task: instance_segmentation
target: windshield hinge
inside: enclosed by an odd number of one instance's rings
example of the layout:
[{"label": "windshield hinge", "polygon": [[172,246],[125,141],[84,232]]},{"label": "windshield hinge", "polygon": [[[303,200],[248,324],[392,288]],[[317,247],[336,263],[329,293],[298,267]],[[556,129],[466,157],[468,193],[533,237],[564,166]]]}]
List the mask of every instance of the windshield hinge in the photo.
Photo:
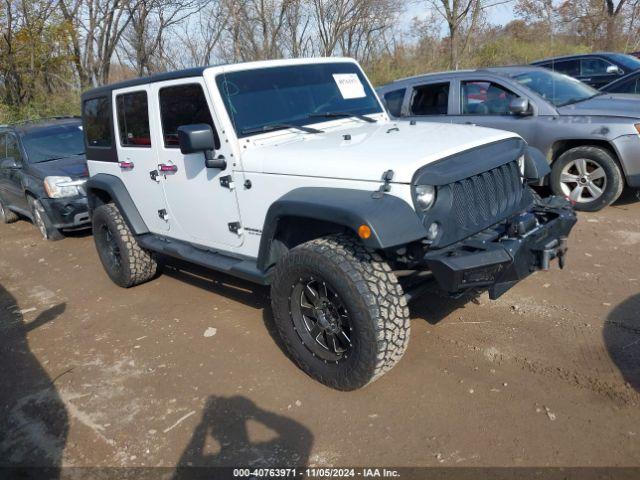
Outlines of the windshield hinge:
[{"label": "windshield hinge", "polygon": [[234,189],[234,184],[233,179],[231,175],[228,175],[220,177],[220,185],[225,188],[232,190]]},{"label": "windshield hinge", "polygon": [[390,190],[390,183],[393,179],[394,175],[394,170],[388,170],[383,173],[382,177],[383,185],[381,185],[379,189],[372,194],[372,198],[377,199],[382,198],[384,194]]}]

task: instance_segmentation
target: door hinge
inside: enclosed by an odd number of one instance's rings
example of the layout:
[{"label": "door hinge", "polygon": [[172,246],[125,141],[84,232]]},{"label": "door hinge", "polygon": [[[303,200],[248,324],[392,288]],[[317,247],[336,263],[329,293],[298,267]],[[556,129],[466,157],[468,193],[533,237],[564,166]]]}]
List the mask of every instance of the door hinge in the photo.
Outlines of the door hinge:
[{"label": "door hinge", "polygon": [[239,235],[242,234],[242,228],[240,222],[232,222],[227,224],[230,232],[234,233]]},{"label": "door hinge", "polygon": [[160,173],[156,170],[153,170],[149,172],[149,173],[151,180],[156,181],[154,182],[159,182],[158,178],[159,174]]},{"label": "door hinge", "polygon": [[231,175],[227,175],[225,176],[221,176],[219,180],[220,180],[220,185],[225,188],[232,190],[234,189],[234,183]]},{"label": "door hinge", "polygon": [[168,214],[166,209],[161,209],[159,210],[158,211],[158,216],[163,220],[168,220]]}]

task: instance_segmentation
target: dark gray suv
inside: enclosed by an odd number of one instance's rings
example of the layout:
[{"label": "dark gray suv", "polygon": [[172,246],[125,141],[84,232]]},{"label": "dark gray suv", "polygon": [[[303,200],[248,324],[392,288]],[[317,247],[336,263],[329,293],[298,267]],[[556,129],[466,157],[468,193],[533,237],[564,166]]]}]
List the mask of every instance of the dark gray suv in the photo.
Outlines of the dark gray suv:
[{"label": "dark gray suv", "polygon": [[415,121],[448,122],[478,125],[516,132],[531,145],[543,151],[553,168],[547,181],[555,193],[569,198],[579,210],[596,211],[614,202],[621,194],[625,185],[640,188],[640,97],[620,96],[600,92],[573,78],[538,67],[523,66],[491,68],[483,70],[448,72],[419,76],[400,80],[379,88],[378,92],[391,115]]}]

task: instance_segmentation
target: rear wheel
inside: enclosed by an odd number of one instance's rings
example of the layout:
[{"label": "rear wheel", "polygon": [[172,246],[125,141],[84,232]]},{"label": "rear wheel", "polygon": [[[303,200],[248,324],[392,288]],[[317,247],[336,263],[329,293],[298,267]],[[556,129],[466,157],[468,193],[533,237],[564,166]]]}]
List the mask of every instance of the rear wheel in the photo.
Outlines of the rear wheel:
[{"label": "rear wheel", "polygon": [[394,366],[403,356],[409,342],[409,312],[402,288],[387,263],[376,253],[368,251],[354,238],[344,235],[337,235],[311,241],[294,248],[276,266],[271,295],[276,326],[288,351],[302,369],[316,380],[338,390],[354,390],[374,381]]},{"label": "rear wheel", "polygon": [[124,220],[117,207],[113,204],[108,204],[98,207],[93,214],[93,229],[94,239],[100,260],[105,270],[113,282],[125,289],[148,281],[155,277],[159,270],[159,266],[154,254],[140,246]]},{"label": "rear wheel", "polygon": [[615,202],[621,194],[624,186],[624,179],[620,168],[610,152],[600,147],[584,146],[568,150],[557,159],[552,168],[551,179],[551,186],[555,194],[566,197],[573,203],[576,210],[589,211],[597,211]]},{"label": "rear wheel", "polygon": [[29,202],[33,223],[38,229],[45,240],[54,241],[62,240],[64,236],[59,229],[55,228],[47,213],[39,200],[29,196]]},{"label": "rear wheel", "polygon": [[17,214],[4,205],[2,199],[0,199],[0,222],[7,224],[16,222],[19,218]]}]

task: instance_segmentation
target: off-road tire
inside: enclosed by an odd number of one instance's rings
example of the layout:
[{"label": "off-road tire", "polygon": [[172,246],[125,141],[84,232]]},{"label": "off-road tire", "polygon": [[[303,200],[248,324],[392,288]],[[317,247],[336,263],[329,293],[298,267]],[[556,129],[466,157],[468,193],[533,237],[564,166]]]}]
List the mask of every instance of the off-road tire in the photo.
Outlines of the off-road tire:
[{"label": "off-road tire", "polygon": [[[390,267],[380,255],[367,249],[353,237],[341,234],[309,241],[292,249],[276,266],[271,289],[271,299],[276,327],[287,350],[302,370],[325,385],[340,390],[355,390],[373,382],[396,365],[403,355],[408,345],[410,333],[409,309],[402,288]],[[308,275],[327,282],[340,297],[349,313],[353,346],[349,357],[337,362],[328,362],[311,353],[304,344],[294,325],[291,306],[292,291],[297,282]]]},{"label": "off-road tire", "polygon": [[140,246],[125,221],[117,207],[113,203],[99,206],[93,213],[93,234],[98,254],[105,270],[112,281],[120,287],[127,288],[141,284],[154,278],[160,272],[160,266],[154,254]]},{"label": "off-road tire", "polygon": [[625,184],[622,171],[618,163],[609,151],[601,147],[593,146],[580,146],[569,150],[562,154],[553,164],[550,179],[550,185],[555,195],[566,196],[561,187],[561,175],[562,171],[569,163],[581,158],[584,158],[597,164],[605,171],[606,177],[606,186],[602,195],[594,200],[589,202],[580,203],[579,202],[572,204],[576,210],[593,212],[598,211],[605,207],[610,205],[618,199],[622,193]]},{"label": "off-road tire", "polygon": [[33,224],[37,227],[44,239],[50,241],[58,241],[64,239],[64,236],[59,229],[55,228],[46,211],[39,200],[32,197],[28,197],[29,206],[31,211]]},{"label": "off-road tire", "polygon": [[8,208],[3,202],[0,197],[0,222],[3,223],[8,224],[16,222],[20,218],[17,214]]}]

